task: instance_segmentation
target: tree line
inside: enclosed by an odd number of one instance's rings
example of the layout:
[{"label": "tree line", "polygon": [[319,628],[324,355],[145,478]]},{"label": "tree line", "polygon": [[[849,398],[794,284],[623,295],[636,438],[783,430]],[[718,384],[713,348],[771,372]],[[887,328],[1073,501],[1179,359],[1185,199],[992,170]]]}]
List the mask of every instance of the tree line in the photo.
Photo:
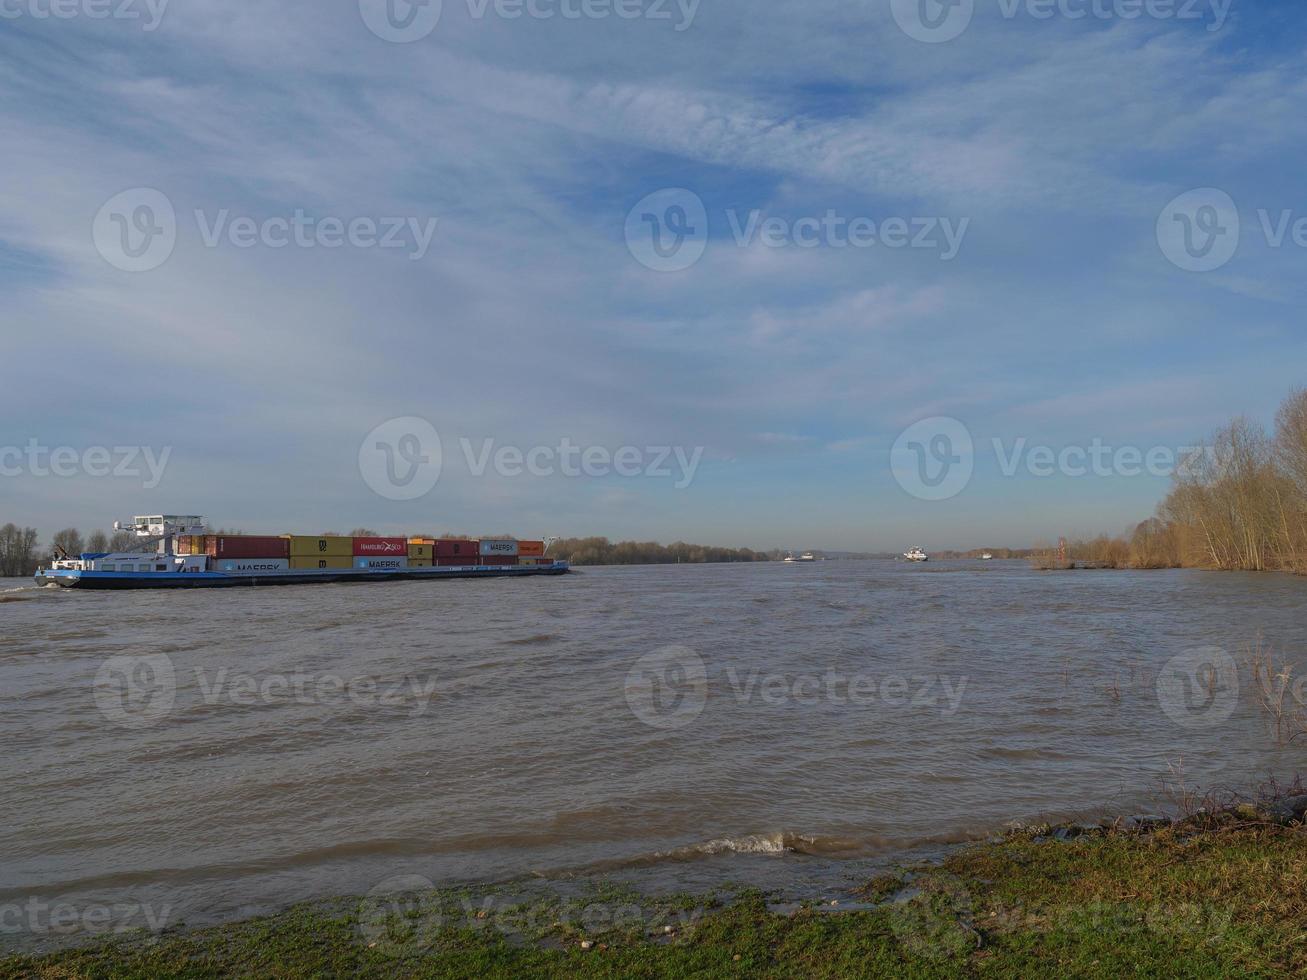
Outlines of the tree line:
[{"label": "tree line", "polygon": [[42,549],[37,530],[30,527],[21,527],[8,522],[0,530],[0,577],[25,577],[35,574],[39,565],[46,561],[56,548],[61,548],[70,556],[75,558],[85,552],[133,552],[154,551],[153,543],[143,543],[133,532],[119,531],[111,535],[101,530],[93,531],[85,538],[77,528],[65,528],[54,535],[49,546]]},{"label": "tree line", "polygon": [[611,565],[750,562],[776,560],[782,556],[780,552],[758,552],[747,548],[737,549],[676,542],[669,545],[652,542],[623,541],[615,543],[605,537],[561,538],[549,548],[549,555],[580,565]]},{"label": "tree line", "polygon": [[1307,572],[1307,388],[1293,393],[1280,406],[1272,431],[1246,418],[1237,418],[1215,433],[1208,448],[1179,467],[1171,489],[1154,514],[1123,536],[1107,536],[1069,543],[1067,559],[1095,561],[1112,567],[1145,568],[1185,567],[1227,570]]}]

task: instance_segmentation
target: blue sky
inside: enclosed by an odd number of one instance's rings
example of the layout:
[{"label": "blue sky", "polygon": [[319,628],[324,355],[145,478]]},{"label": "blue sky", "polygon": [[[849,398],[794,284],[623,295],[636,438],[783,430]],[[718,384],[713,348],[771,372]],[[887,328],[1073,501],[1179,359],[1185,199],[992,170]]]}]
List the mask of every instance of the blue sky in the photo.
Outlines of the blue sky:
[{"label": "blue sky", "polygon": [[[1307,140],[1307,12],[1289,2],[1196,3],[1194,17],[1130,16],[1131,0],[1097,0],[1100,18],[1083,1],[975,0],[970,23],[950,41],[919,41],[900,25],[898,0],[777,4],[629,0],[635,16],[501,16],[508,8],[445,0],[433,30],[397,44],[368,28],[380,0],[166,3],[154,29],[144,0],[123,7],[141,18],[89,16],[97,0],[71,0],[73,17],[44,17],[49,0],[6,0],[0,25],[0,282],[6,354],[0,446],[170,448],[163,477],[45,475],[20,462],[0,475],[0,521],[89,528],[132,513],[183,512],[253,531],[349,529],[585,534],[754,546],[867,549],[999,545],[1124,528],[1150,514],[1169,483],[1165,475],[1004,474],[1001,457],[1019,446],[1185,448],[1237,413],[1268,422],[1280,398],[1304,381],[1303,248],[1290,232],[1275,246],[1258,216],[1307,218],[1302,166]],[[688,485],[676,475],[475,474],[461,441],[480,447],[634,447],[650,465],[660,446],[703,452]],[[974,475],[948,499],[919,499],[897,480],[891,450],[905,428],[926,418],[958,419],[975,442]],[[428,420],[440,436],[442,467],[433,490],[414,500],[376,491],[359,454],[376,426],[410,416]],[[955,253],[877,243],[859,247],[736,238],[752,212],[784,229],[825,217],[966,227]],[[1227,194],[1238,212],[1237,250],[1209,271],[1185,271],[1158,242],[1170,201],[1201,187]],[[403,248],[236,245],[229,223],[294,217],[404,219]],[[125,271],[100,249],[115,206],[144,187],[163,194],[177,216],[167,260],[145,271]],[[640,262],[645,197],[682,188],[703,204],[702,255],[686,268],[661,272]],[[436,222],[425,251],[412,230]]]}]

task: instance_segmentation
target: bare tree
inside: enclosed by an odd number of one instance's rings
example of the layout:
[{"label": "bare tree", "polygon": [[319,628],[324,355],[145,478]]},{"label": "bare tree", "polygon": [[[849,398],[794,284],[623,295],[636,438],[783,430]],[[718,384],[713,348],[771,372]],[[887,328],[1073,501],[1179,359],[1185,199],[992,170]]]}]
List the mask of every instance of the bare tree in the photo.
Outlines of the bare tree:
[{"label": "bare tree", "polygon": [[64,552],[73,557],[80,555],[85,549],[81,533],[75,528],[65,528],[55,534],[51,544],[54,549],[62,548]]},{"label": "bare tree", "polygon": [[37,531],[32,528],[19,528],[11,522],[0,528],[0,577],[19,577],[34,574],[37,564],[35,555],[38,539]]}]

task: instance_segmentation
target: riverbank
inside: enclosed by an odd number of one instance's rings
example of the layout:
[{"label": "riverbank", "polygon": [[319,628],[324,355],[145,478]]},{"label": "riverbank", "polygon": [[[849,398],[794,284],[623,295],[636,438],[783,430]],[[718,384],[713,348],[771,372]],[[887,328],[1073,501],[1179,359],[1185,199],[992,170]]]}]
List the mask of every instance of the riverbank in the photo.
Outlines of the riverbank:
[{"label": "riverbank", "polygon": [[816,976],[889,975],[930,976],[1119,975],[1127,972],[1169,976],[1302,975],[1307,969],[1307,795],[1176,820],[1017,829],[1001,839],[958,848],[942,861],[881,874],[842,900],[781,901],[755,890],[653,898],[598,883],[568,898],[508,890],[428,890],[415,878],[361,899],[303,905],[272,916],[207,929],[136,936],[47,954],[0,959],[0,977],[407,976]]}]

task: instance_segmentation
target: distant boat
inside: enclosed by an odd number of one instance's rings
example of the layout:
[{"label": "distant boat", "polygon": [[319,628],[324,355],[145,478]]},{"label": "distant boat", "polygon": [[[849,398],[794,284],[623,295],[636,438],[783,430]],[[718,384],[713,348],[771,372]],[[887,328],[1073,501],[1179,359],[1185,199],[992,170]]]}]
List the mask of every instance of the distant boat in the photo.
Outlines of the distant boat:
[{"label": "distant boat", "polygon": [[929,560],[929,556],[919,547],[914,547],[903,554],[903,558],[912,562],[925,562]]},{"label": "distant boat", "polygon": [[994,560],[994,555],[989,552],[985,552],[980,556],[980,560],[987,561]]},{"label": "distant boat", "polygon": [[793,553],[788,554],[782,561],[786,563],[803,563],[814,562],[817,560],[815,555],[810,552],[806,552],[801,555],[796,557]]}]

